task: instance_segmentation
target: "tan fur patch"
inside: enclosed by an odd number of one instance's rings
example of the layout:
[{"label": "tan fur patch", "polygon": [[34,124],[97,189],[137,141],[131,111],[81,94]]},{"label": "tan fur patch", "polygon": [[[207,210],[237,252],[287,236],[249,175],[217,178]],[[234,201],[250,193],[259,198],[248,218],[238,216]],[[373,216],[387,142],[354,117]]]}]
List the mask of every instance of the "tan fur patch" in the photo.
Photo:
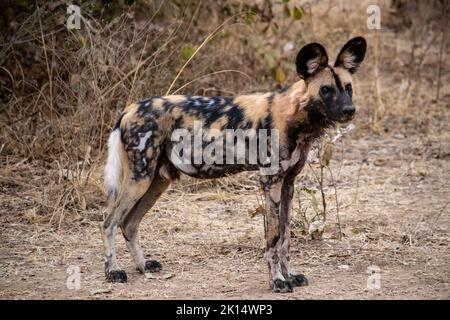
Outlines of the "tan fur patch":
[{"label": "tan fur patch", "polygon": [[203,119],[189,114],[184,114],[182,118],[183,118],[183,128],[190,130],[192,130],[194,127],[194,121],[202,121],[203,123]]},{"label": "tan fur patch", "polygon": [[280,183],[273,185],[270,190],[270,196],[273,201],[278,202],[280,201],[281,197],[281,192],[282,184]]},{"label": "tan fur patch", "polygon": [[230,105],[226,105],[225,107],[224,105],[223,111],[226,112],[230,111],[231,107]]},{"label": "tan fur patch", "polygon": [[150,159],[152,156],[154,152],[154,149],[152,147],[148,147],[150,148],[147,148],[146,153],[147,158]]},{"label": "tan fur patch", "polygon": [[326,68],[322,70],[310,80],[308,82],[307,90],[307,94],[309,97],[318,96],[319,92],[321,86],[327,85],[335,87],[334,86],[336,85],[334,79],[332,72],[332,71],[327,68]]},{"label": "tan fur patch", "polygon": [[269,93],[264,94],[258,94],[237,96],[234,101],[237,104],[243,108],[245,117],[255,123],[267,117],[269,113],[269,97],[273,94]]},{"label": "tan fur patch", "polygon": [[182,95],[169,95],[164,97],[167,101],[173,104],[179,104],[186,101],[186,96]]},{"label": "tan fur patch", "polygon": [[131,111],[132,110],[137,110],[138,106],[139,107],[136,103],[132,103],[134,104],[131,104],[125,107],[126,108],[122,111],[125,113],[127,113]]},{"label": "tan fur patch", "polygon": [[[160,129],[160,137],[157,138],[164,139],[171,134],[172,126],[174,122],[173,116],[171,115],[165,114],[160,117],[158,121],[158,125]],[[155,141],[155,145],[157,142],[159,141]]]},{"label": "tan fur patch", "polygon": [[143,119],[137,115],[137,113],[139,106],[136,104],[131,104],[124,109],[124,114],[121,121],[121,127],[124,128],[129,128],[130,124],[139,122],[139,121]]},{"label": "tan fur patch", "polygon": [[304,121],[306,117],[306,112],[303,111],[301,107],[303,102],[306,102],[308,97],[306,89],[306,85],[304,80],[300,80],[292,85],[290,89],[283,93],[275,95],[273,102],[272,111],[273,127],[278,129],[280,134],[280,142],[284,141],[285,137],[284,138],[285,129],[286,125],[289,120],[293,120]]},{"label": "tan fur patch", "polygon": [[182,112],[180,108],[176,107],[177,108],[173,108],[170,113],[171,113],[172,117],[175,119],[177,119],[181,117],[182,116]]},{"label": "tan fur patch", "polygon": [[210,127],[212,129],[214,129],[221,130],[223,126],[224,126],[228,123],[228,119],[227,116],[224,115],[222,116],[211,124]]},{"label": "tan fur patch", "polygon": [[345,69],[341,67],[337,67],[335,68],[334,69],[335,73],[336,73],[344,86],[347,84],[352,83],[352,76],[350,72]]},{"label": "tan fur patch", "polygon": [[162,109],[163,107],[164,100],[160,98],[156,98],[158,99],[154,99],[152,105],[153,107],[158,109]]},{"label": "tan fur patch", "polygon": [[172,180],[169,172],[167,167],[164,164],[159,170],[159,174],[160,176],[168,181],[171,181]]}]

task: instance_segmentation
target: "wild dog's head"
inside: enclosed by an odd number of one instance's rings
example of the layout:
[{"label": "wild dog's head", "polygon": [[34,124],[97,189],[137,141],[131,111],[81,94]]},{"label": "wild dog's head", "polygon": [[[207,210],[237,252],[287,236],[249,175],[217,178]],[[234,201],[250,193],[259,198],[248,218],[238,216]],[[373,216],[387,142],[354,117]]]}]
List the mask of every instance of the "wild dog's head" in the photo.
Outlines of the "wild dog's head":
[{"label": "wild dog's head", "polygon": [[352,101],[353,90],[352,85],[352,76],[356,71],[364,58],[366,50],[366,40],[359,36],[348,41],[341,50],[333,66],[329,65],[328,58],[325,48],[321,45],[317,43],[312,43],[307,45],[300,50],[296,59],[296,65],[298,74],[305,82],[304,90],[306,91],[302,96],[301,106],[308,112],[308,117],[321,121],[332,122],[346,122],[352,119],[356,110]]}]

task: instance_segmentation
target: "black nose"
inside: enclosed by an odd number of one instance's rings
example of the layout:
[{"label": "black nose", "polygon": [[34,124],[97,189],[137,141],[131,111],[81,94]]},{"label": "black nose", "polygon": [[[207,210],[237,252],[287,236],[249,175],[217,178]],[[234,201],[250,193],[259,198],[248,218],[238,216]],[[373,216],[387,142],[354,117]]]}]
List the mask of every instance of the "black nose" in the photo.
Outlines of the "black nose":
[{"label": "black nose", "polygon": [[347,116],[352,116],[354,115],[356,110],[354,106],[350,105],[351,106],[344,106],[342,110],[343,114]]}]

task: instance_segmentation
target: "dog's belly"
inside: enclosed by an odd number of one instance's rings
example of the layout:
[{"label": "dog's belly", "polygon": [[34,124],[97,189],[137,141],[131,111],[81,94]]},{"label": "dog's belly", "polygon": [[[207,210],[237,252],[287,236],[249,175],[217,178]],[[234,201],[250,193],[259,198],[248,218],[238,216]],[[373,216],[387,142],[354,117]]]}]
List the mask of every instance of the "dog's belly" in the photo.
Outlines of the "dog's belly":
[{"label": "dog's belly", "polygon": [[172,152],[174,146],[170,143],[166,143],[165,153],[168,160],[177,170],[191,177],[203,179],[219,178],[245,171],[255,171],[260,169],[260,164],[253,164],[249,163],[248,159],[245,159],[245,163],[227,163],[226,158],[221,159],[221,163],[213,162],[208,163],[200,158],[197,164],[194,157],[190,156],[186,159],[185,159]]},{"label": "dog's belly", "polygon": [[203,179],[219,178],[245,171],[254,171],[259,169],[259,165],[238,164],[228,165],[210,164],[203,164],[199,165],[191,164],[178,164],[172,163],[179,171],[191,177]]}]

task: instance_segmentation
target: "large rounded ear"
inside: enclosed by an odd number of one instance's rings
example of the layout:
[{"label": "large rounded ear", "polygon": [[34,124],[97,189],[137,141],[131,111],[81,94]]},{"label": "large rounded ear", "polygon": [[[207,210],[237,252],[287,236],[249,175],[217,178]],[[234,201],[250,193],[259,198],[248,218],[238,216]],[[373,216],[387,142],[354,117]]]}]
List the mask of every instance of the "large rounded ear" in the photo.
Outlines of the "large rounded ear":
[{"label": "large rounded ear", "polygon": [[367,45],[366,40],[362,37],[357,37],[350,40],[344,45],[339,54],[337,58],[334,67],[342,67],[352,73],[356,72],[357,69],[363,60],[365,56]]},{"label": "large rounded ear", "polygon": [[317,43],[310,43],[302,48],[299,52],[296,59],[296,66],[298,75],[303,79],[306,79],[325,67],[328,66],[328,57],[325,48],[321,45]]}]

